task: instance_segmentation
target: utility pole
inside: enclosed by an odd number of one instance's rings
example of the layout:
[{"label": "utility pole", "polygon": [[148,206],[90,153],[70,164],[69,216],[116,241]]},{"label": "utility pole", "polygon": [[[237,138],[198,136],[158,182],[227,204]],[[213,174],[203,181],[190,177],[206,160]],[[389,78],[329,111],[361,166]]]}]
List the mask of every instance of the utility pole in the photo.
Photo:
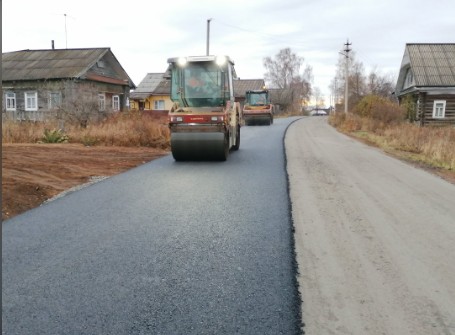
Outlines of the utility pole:
[{"label": "utility pole", "polygon": [[211,18],[207,20],[207,39],[206,44],[207,42],[206,51],[206,55],[209,56],[209,47],[210,31],[210,21],[212,20]]},{"label": "utility pole", "polygon": [[349,52],[352,50],[349,48],[352,43],[349,43],[349,38],[345,44],[344,43],[345,47],[344,51],[345,59],[345,113],[347,113],[348,109],[348,89],[349,71]]},{"label": "utility pole", "polygon": [[67,45],[67,27],[66,20],[67,14],[64,14],[65,28],[65,43],[66,49],[68,48]]}]

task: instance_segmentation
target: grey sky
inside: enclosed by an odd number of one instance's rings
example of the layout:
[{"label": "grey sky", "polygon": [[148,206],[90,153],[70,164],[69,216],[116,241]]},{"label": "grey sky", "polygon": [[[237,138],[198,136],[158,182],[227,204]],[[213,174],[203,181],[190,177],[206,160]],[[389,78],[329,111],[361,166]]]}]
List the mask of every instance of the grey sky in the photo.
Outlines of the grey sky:
[{"label": "grey sky", "polygon": [[384,0],[380,1],[364,0],[232,0],[228,1],[208,0],[186,0],[162,1],[140,0],[127,2],[87,0],[72,1],[66,0],[2,0],[2,52],[30,49],[49,49],[54,39],[56,48],[76,48],[109,47],[137,86],[148,72],[164,72],[167,66],[167,58],[184,55],[205,55],[206,48],[207,19],[211,18],[210,29],[210,54],[227,54],[235,61],[237,74],[244,79],[263,78],[266,70],[263,65],[263,57],[274,56],[281,49],[289,47],[297,54],[305,59],[303,69],[307,64],[313,67],[314,87],[319,87],[328,104],[331,93],[328,86],[334,76],[337,62],[344,44],[349,37],[357,60],[363,62],[366,71],[375,68],[382,73],[397,75],[406,43],[455,43],[455,0]]}]

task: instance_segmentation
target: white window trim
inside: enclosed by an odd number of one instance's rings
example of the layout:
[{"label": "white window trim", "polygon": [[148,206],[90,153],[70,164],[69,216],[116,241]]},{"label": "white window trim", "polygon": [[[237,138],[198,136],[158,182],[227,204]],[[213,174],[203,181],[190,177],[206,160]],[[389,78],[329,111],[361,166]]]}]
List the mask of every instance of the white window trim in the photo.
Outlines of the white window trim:
[{"label": "white window trim", "polygon": [[[16,93],[12,92],[6,92],[5,95],[5,107],[7,111],[16,111]],[[12,105],[12,107],[10,106],[8,105]],[[7,96],[10,95],[12,96]]]},{"label": "white window trim", "polygon": [[120,99],[119,95],[113,95],[112,98],[112,109],[115,111],[119,111],[120,109]]},{"label": "white window trim", "polygon": [[[432,117],[435,118],[445,118],[446,100],[434,100],[433,109]],[[442,104],[442,115],[437,115],[437,106],[440,104]]]},{"label": "white window trim", "polygon": [[[25,111],[37,111],[38,109],[38,99],[37,92],[35,91],[31,92],[26,92],[24,93],[25,107]],[[28,100],[29,96],[34,102],[34,106],[29,107]]]},{"label": "white window trim", "polygon": [[102,93],[98,94],[99,103],[98,101],[99,107],[99,111],[105,111],[105,94],[103,93]]}]

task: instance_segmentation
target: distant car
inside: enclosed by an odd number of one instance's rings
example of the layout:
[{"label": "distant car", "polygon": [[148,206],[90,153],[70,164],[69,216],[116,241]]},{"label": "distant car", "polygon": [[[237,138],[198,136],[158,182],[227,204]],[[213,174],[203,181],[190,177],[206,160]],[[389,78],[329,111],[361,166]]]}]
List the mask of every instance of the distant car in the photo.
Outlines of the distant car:
[{"label": "distant car", "polygon": [[320,116],[327,115],[327,113],[325,111],[321,110],[314,110],[310,112],[310,115],[313,116]]}]

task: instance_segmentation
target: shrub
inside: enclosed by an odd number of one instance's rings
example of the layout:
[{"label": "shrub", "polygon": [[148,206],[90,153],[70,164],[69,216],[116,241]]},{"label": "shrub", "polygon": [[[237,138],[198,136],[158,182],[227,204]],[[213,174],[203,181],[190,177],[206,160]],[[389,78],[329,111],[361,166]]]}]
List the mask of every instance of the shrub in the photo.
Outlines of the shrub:
[{"label": "shrub", "polygon": [[44,134],[42,138],[42,142],[47,143],[63,143],[68,142],[69,136],[63,133],[64,132],[60,129],[53,129],[55,130],[44,129]]},{"label": "shrub", "polygon": [[391,101],[383,97],[378,96],[374,95],[368,95],[360,100],[358,104],[354,108],[352,113],[361,117],[376,120],[384,123],[385,124],[390,124],[402,122],[406,116],[406,109]]}]

